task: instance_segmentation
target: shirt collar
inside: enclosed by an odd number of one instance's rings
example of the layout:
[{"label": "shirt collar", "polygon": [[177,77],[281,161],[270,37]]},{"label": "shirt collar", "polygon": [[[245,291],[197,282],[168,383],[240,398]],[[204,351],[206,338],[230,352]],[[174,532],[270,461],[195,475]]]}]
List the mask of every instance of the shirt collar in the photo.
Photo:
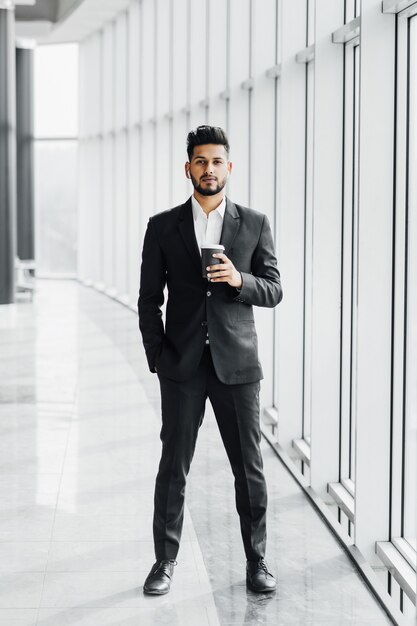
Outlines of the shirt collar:
[{"label": "shirt collar", "polygon": [[[204,211],[196,198],[193,194],[191,197],[193,216],[195,221],[200,218],[207,219],[207,217]],[[220,205],[212,212],[217,212],[220,216],[223,221],[225,209],[226,203],[226,197],[224,196]]]}]

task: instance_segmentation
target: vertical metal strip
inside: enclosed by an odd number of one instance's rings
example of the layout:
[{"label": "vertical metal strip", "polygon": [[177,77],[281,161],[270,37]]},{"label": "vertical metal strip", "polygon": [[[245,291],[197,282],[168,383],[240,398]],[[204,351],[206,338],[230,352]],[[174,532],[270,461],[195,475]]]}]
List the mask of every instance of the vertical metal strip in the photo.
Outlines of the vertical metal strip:
[{"label": "vertical metal strip", "polygon": [[356,270],[356,285],[358,280],[358,267],[355,261],[355,250],[357,255],[358,239],[359,233],[355,236],[355,230],[358,228],[357,217],[355,210],[355,176],[356,172],[355,165],[355,149],[356,127],[357,121],[355,117],[356,76],[355,50],[353,50],[353,84],[352,109],[353,113],[352,120],[352,158],[351,197],[352,201],[351,208],[351,218],[352,222],[351,235],[351,276],[350,309],[350,349],[349,384],[349,407],[348,464],[348,477],[351,478],[353,469],[351,461],[352,457],[352,431],[353,411],[352,407],[355,399],[353,396],[354,376],[353,368],[354,340],[354,316],[356,316],[356,308],[354,304],[357,300],[354,292],[355,280],[355,268]]},{"label": "vertical metal strip", "polygon": [[[99,96],[99,129],[98,138],[100,159],[99,184],[99,206],[103,208],[104,193],[103,189],[104,179],[104,140],[103,136],[104,128],[104,90],[103,86],[104,80],[103,62],[104,40],[104,33],[102,29],[99,33],[100,56],[99,59],[99,87],[100,91]],[[99,266],[100,282],[104,285],[104,238],[105,220],[100,218],[100,253]]]},{"label": "vertical metal strip", "polygon": [[205,109],[205,124],[209,124],[209,83],[210,61],[210,48],[209,44],[210,30],[210,19],[209,0],[205,0],[206,31],[206,39],[205,43],[206,51],[206,66],[205,89],[205,102],[206,100]]},{"label": "vertical metal strip", "polygon": [[[307,223],[307,168],[308,164],[307,157],[308,133],[308,67],[305,63],[305,115],[304,166],[304,222],[303,245],[304,249],[303,270],[303,338],[302,343],[303,347],[302,352],[302,404],[301,427],[301,436],[304,440],[305,431],[304,427],[305,419],[305,388],[306,378],[305,374],[306,364],[306,290],[307,264],[307,253],[306,249]],[[306,40],[306,45],[308,45],[308,32],[309,10],[308,6],[309,0],[306,0],[306,32],[305,36]],[[302,472],[303,470],[303,462],[302,464]]]},{"label": "vertical metal strip", "polygon": [[191,0],[187,0],[187,13],[186,20],[187,28],[186,32],[187,36],[187,43],[186,66],[187,77],[186,80],[186,125],[187,133],[190,129],[190,112],[191,90],[191,44],[190,40],[191,26]]},{"label": "vertical metal strip", "polygon": [[168,149],[169,159],[169,173],[168,177],[169,195],[169,202],[171,206],[173,203],[173,167],[174,157],[173,134],[173,91],[174,87],[173,80],[173,72],[174,68],[173,65],[174,47],[173,42],[174,38],[173,31],[173,4],[174,0],[168,0],[169,4],[169,45],[168,43],[169,51],[169,131],[168,129],[169,136],[169,145]]},{"label": "vertical metal strip", "polygon": [[[273,183],[274,189],[273,212],[273,230],[275,245],[276,249],[278,238],[277,229],[278,217],[277,219],[278,204],[277,200],[278,188],[278,163],[279,165],[278,155],[278,77],[275,77],[274,82],[274,171],[274,176]],[[275,382],[276,384],[278,364],[276,361],[276,347],[278,344],[278,335],[277,312],[275,307],[273,315],[273,347],[272,357],[273,361],[272,368],[272,406],[277,407],[277,396]],[[275,0],[275,56],[274,61],[277,66],[278,62],[278,40],[279,36],[278,32],[279,26],[279,0]]]},{"label": "vertical metal strip", "polygon": [[[231,14],[231,5],[230,7],[231,0],[227,0],[227,30],[226,37],[227,35],[226,52],[226,91],[228,94],[230,87],[230,60],[231,56],[230,51],[230,46]],[[225,101],[226,107],[226,133],[228,134],[230,130],[230,99],[228,96]]]},{"label": "vertical metal strip", "polygon": [[[346,130],[346,49],[344,45],[343,50],[343,89],[342,100],[343,104],[342,115],[343,124],[342,133],[342,174],[341,197],[341,262],[340,305],[340,356],[339,379],[339,476],[338,478],[340,482],[342,478],[342,434],[343,414],[342,416],[343,407],[342,402],[343,398],[342,394],[343,384],[343,345],[344,317],[343,313],[344,273],[345,269],[344,264],[345,214],[345,168]],[[346,0],[344,1],[344,22],[346,22]]]},{"label": "vertical metal strip", "polygon": [[[252,203],[252,148],[253,140],[252,142],[253,121],[252,117],[253,113],[252,109],[253,107],[253,91],[252,88],[248,90],[248,160],[248,197],[249,207]],[[249,0],[249,79],[252,78],[252,69],[253,61],[252,57],[253,51],[253,29],[252,25],[253,17],[253,0]]]},{"label": "vertical metal strip", "polygon": [[408,300],[408,295],[407,291],[408,279],[408,253],[409,235],[408,231],[409,211],[409,182],[410,160],[410,87],[411,76],[410,67],[411,63],[410,42],[410,30],[411,18],[407,18],[407,87],[406,104],[407,108],[406,119],[406,158],[405,181],[405,217],[404,246],[404,313],[403,326],[404,330],[403,343],[403,372],[402,425],[402,456],[401,479],[401,536],[404,537],[405,529],[405,495],[406,431],[406,422],[407,404],[406,400],[407,388],[407,344]]},{"label": "vertical metal strip", "polygon": [[157,197],[156,193],[157,185],[157,154],[156,149],[158,133],[157,132],[157,97],[158,93],[157,88],[157,79],[158,57],[158,0],[154,0],[154,67],[154,83],[153,87],[154,97],[153,124],[153,168],[152,176],[153,182],[153,213],[156,214],[157,204]]},{"label": "vertical metal strip", "polygon": [[[395,52],[394,71],[394,126],[393,149],[393,201],[392,224],[392,274],[391,297],[391,356],[390,395],[390,442],[389,446],[390,450],[389,485],[389,504],[388,539],[392,539],[392,521],[393,493],[393,462],[394,452],[393,448],[394,430],[394,381],[395,347],[396,340],[395,329],[395,301],[396,279],[396,250],[397,222],[396,215],[398,166],[397,161],[397,142],[398,106],[398,16],[396,13],[395,18],[395,43],[394,48]],[[389,577],[389,589],[390,591],[391,581]]]},{"label": "vertical metal strip", "polygon": [[112,268],[113,272],[112,277],[112,288],[117,292],[116,279],[116,267],[117,263],[116,258],[117,247],[116,234],[116,216],[115,212],[116,202],[116,182],[117,178],[115,170],[116,156],[116,91],[115,87],[116,67],[116,51],[115,20],[112,23],[112,76],[112,103],[113,107],[112,114],[112,130],[111,135],[112,147],[111,151],[112,155],[112,205],[111,209],[112,221],[112,242],[113,246],[112,255]]}]

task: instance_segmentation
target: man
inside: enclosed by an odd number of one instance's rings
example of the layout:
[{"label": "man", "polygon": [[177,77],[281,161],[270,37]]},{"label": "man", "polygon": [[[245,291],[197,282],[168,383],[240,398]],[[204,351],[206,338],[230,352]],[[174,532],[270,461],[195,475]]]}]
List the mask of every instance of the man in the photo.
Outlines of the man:
[{"label": "man", "polygon": [[[203,420],[206,398],[210,399],[235,479],[236,503],[247,562],[246,573],[247,586],[255,592],[274,591],[277,583],[265,564],[267,495],[260,449],[259,400],[260,380],[264,377],[258,359],[257,340],[252,306],[274,307],[283,299],[270,226],[267,217],[261,213],[235,204],[225,196],[224,188],[232,169],[227,138],[221,127],[201,126],[187,136],[188,160],[185,165],[185,173],[194,186],[194,195],[183,204],[150,217],[144,240],[138,305],[139,323],[150,371],[158,374],[161,392],[162,424],[161,434],[162,454],[155,486],[153,531],[156,560],[144,584],[144,593],[163,594],[169,591],[182,531],[185,487],[199,428]],[[216,254],[222,262],[207,267],[208,279],[202,277],[200,246],[205,243],[225,245],[224,253]],[[161,317],[165,284],[168,289],[165,328]]]}]

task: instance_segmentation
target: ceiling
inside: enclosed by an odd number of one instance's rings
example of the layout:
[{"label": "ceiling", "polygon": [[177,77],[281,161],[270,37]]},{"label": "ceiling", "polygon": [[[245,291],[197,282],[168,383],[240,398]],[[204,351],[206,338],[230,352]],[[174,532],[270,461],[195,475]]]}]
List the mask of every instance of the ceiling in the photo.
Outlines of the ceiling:
[{"label": "ceiling", "polygon": [[15,0],[16,38],[20,40],[31,40],[39,44],[71,42],[80,41],[113,19],[129,5],[131,0]]}]

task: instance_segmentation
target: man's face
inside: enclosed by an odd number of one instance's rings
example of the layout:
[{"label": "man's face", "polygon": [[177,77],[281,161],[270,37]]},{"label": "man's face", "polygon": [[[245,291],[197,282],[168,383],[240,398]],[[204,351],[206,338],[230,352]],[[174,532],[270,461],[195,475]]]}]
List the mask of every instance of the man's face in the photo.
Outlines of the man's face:
[{"label": "man's face", "polygon": [[232,168],[232,164],[228,160],[227,153],[223,145],[211,144],[207,144],[194,147],[193,155],[191,161],[185,164],[186,174],[190,177],[195,190],[202,195],[209,196],[219,193],[225,186],[227,181],[228,175]]}]

